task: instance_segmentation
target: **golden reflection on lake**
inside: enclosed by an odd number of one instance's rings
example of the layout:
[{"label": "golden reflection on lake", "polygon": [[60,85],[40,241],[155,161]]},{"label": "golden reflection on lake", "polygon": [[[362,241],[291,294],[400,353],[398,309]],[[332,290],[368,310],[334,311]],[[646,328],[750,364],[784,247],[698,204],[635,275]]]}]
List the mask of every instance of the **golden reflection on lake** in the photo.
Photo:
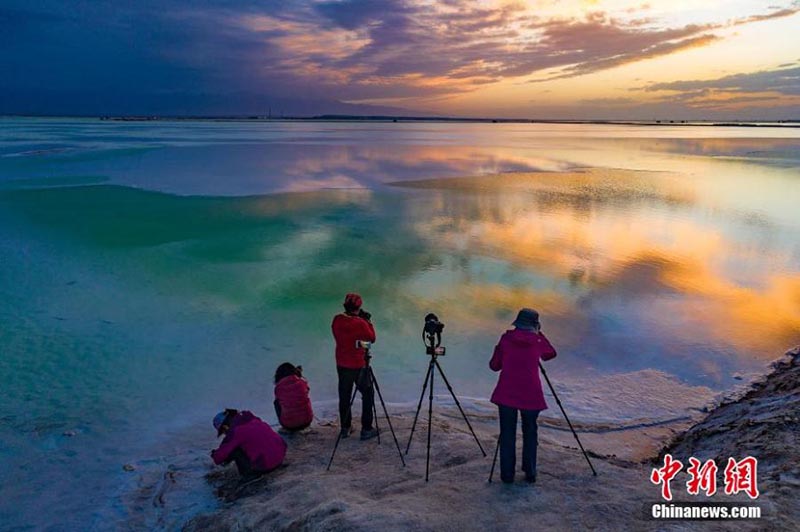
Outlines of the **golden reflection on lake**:
[{"label": "golden reflection on lake", "polygon": [[[591,169],[568,173],[522,173],[421,181],[400,185],[428,195],[428,201],[416,203],[410,218],[419,220],[417,231],[462,258],[466,276],[454,276],[436,291],[437,298],[446,298],[459,313],[455,319],[468,321],[473,328],[490,329],[501,323],[485,321],[486,309],[494,309],[505,318],[509,309],[535,304],[552,322],[561,336],[593,336],[606,311],[612,316],[624,305],[627,323],[607,324],[603,334],[623,335],[638,327],[656,335],[732,347],[732,355],[772,359],[799,339],[800,327],[800,273],[797,266],[797,243],[785,239],[791,235],[755,216],[742,216],[737,207],[749,198],[743,191],[725,196],[726,205],[712,192],[717,184],[693,180],[692,175],[673,172],[642,172],[607,169]],[[532,274],[526,282],[507,283],[508,275],[475,274],[470,262],[488,262],[494,267]],[[764,193],[777,192],[777,183],[761,183]],[[790,219],[797,214],[783,211],[778,218]],[[774,240],[767,247],[764,235]]]}]

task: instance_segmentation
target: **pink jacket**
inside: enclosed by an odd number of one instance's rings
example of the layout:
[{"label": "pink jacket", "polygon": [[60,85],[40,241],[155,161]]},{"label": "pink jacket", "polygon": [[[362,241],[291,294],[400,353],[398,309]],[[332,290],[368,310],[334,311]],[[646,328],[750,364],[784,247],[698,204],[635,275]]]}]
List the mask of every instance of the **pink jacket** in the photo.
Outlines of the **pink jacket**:
[{"label": "pink jacket", "polygon": [[287,445],[283,439],[266,423],[249,411],[243,411],[235,416],[219,448],[213,451],[211,456],[215,464],[221,464],[228,461],[232,452],[238,448],[242,449],[251,462],[253,469],[261,471],[269,471],[277,467],[282,463],[286,453]]},{"label": "pink jacket", "polygon": [[313,414],[312,405],[309,396],[309,386],[306,380],[296,375],[290,375],[280,380],[275,386],[274,393],[280,407],[280,424],[284,427],[291,429],[301,427],[310,424],[313,420]]},{"label": "pink jacket", "polygon": [[542,389],[539,373],[539,361],[553,359],[557,353],[544,334],[520,329],[513,329],[505,332],[499,340],[489,365],[493,371],[501,371],[497,384],[491,398],[491,403],[526,410],[543,410],[547,408]]}]

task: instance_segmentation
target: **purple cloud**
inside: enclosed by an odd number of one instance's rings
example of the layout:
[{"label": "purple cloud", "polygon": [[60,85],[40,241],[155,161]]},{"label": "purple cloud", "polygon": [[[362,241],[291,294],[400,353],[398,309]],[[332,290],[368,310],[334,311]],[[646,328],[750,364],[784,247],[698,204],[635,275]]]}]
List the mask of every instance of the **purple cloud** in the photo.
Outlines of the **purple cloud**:
[{"label": "purple cloud", "polygon": [[711,80],[688,80],[650,84],[644,88],[648,91],[676,91],[695,94],[699,92],[713,89],[739,93],[759,93],[770,92],[796,96],[800,96],[800,67],[794,67],[731,75]]},{"label": "purple cloud", "polygon": [[[598,11],[579,18],[543,18],[520,4],[495,7],[459,0],[434,3],[399,0],[361,0],[285,2],[209,0],[141,0],[134,3],[115,1],[81,3],[80,10],[57,0],[8,0],[0,9],[4,31],[0,36],[0,70],[5,73],[0,93],[0,112],[44,112],[78,102],[81,112],[112,113],[121,111],[190,113],[265,112],[270,102],[300,100],[320,103],[296,108],[324,107],[324,102],[439,97],[474,91],[492,82],[537,74],[545,78],[579,76],[708,44],[720,38],[715,31],[733,26],[793,15],[800,7],[776,8],[770,12],[712,24],[659,27],[653,19],[620,20]],[[773,82],[779,91],[796,91],[795,81],[767,78],[749,81],[761,85]],[[650,9],[643,3],[637,11]]]}]

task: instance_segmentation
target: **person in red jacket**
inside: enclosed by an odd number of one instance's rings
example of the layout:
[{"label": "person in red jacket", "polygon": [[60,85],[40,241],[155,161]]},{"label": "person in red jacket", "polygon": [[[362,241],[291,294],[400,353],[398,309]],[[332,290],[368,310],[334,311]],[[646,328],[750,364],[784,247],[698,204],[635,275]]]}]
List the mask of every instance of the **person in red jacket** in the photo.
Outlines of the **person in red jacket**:
[{"label": "person in red jacket", "polygon": [[506,331],[501,337],[495,349],[489,365],[491,370],[501,372],[491,399],[499,407],[500,433],[500,458],[501,480],[505,483],[512,483],[514,479],[516,456],[516,442],[517,412],[521,415],[523,437],[522,468],[529,483],[536,482],[537,419],[540,412],[547,408],[539,375],[539,361],[556,358],[556,351],[540,329],[539,315],[534,309],[522,308],[513,324],[515,329]]},{"label": "person in red jacket", "polygon": [[282,427],[288,431],[295,432],[307,428],[313,420],[313,410],[309,395],[309,386],[306,380],[302,375],[302,367],[286,362],[278,366],[275,373],[274,404],[278,419]]},{"label": "person in red jacket", "polygon": [[351,432],[351,418],[350,401],[354,384],[362,396],[361,439],[365,440],[377,436],[377,432],[373,427],[374,392],[371,383],[362,370],[366,365],[364,348],[357,346],[358,341],[374,342],[376,338],[375,330],[370,320],[372,315],[362,309],[362,299],[358,294],[348,293],[345,298],[344,305],[345,312],[335,316],[332,323],[332,331],[336,343],[335,354],[338,378],[339,409],[341,437],[348,437]]},{"label": "person in red jacket", "polygon": [[214,417],[213,424],[219,436],[226,435],[219,447],[211,452],[211,457],[216,465],[227,464],[234,461],[240,474],[246,479],[257,477],[273,470],[281,464],[285,457],[287,446],[284,440],[269,425],[249,411],[240,411],[233,409],[227,409]]}]

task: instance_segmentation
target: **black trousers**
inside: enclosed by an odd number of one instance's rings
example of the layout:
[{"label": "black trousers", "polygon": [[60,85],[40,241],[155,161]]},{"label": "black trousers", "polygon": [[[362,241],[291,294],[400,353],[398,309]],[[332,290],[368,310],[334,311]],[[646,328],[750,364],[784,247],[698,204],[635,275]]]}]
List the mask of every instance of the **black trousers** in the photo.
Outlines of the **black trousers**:
[{"label": "black trousers", "polygon": [[337,366],[338,380],[339,407],[340,425],[342,429],[350,429],[352,420],[350,402],[353,391],[354,384],[361,394],[362,402],[361,430],[371,430],[373,424],[374,392],[371,380],[368,376],[368,370],[346,368]]},{"label": "black trousers", "polygon": [[540,410],[520,410],[498,404],[499,408],[500,432],[500,459],[501,479],[505,482],[513,482],[516,462],[516,439],[518,411],[522,420],[523,447],[522,452],[522,468],[527,477],[535,477],[536,473],[538,428],[537,420]]},{"label": "black trousers", "polygon": [[239,473],[243,479],[248,480],[263,475],[267,471],[260,471],[253,468],[250,460],[244,452],[239,447],[230,454],[229,462],[234,461],[237,467]]}]

